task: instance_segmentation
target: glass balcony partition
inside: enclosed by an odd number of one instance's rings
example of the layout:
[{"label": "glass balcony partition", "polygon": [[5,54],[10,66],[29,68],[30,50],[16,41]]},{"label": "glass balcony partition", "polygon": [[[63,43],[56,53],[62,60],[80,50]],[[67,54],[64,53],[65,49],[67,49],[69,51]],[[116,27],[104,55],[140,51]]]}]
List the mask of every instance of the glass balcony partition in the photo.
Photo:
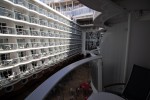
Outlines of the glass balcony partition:
[{"label": "glass balcony partition", "polygon": [[12,59],[2,60],[0,64],[2,64],[0,66],[3,67],[7,67],[12,66],[18,63],[19,63],[19,59],[18,58],[14,58]]},{"label": "glass balcony partition", "polygon": [[16,28],[17,35],[30,35],[30,30],[26,29],[18,28]]},{"label": "glass balcony partition", "polygon": [[15,43],[0,43],[0,51],[10,50],[14,50],[17,49],[17,44]]},{"label": "glass balcony partition", "polygon": [[31,43],[33,48],[40,47],[41,47],[41,43],[35,42],[33,42]]},{"label": "glass balcony partition", "polygon": [[39,23],[39,19],[31,16],[28,18],[30,19],[30,23],[40,24]]},{"label": "glass balcony partition", "polygon": [[[5,86],[11,84],[13,84],[11,83],[19,80],[20,80],[20,74],[16,72],[7,71],[3,71],[2,73],[1,71],[1,75],[3,75],[2,80],[1,78],[0,84],[1,86]],[[5,73],[5,74],[4,75],[4,73]]]},{"label": "glass balcony partition", "polygon": [[41,33],[41,36],[49,36],[47,35],[49,34],[44,31],[39,32]]},{"label": "glass balcony partition", "polygon": [[26,0],[14,0],[14,3],[17,4],[18,4],[25,7],[29,8],[28,3]]},{"label": "glass balcony partition", "polygon": [[22,49],[29,48],[30,47],[29,43],[18,43],[18,49]]},{"label": "glass balcony partition", "polygon": [[47,26],[47,20],[39,19],[40,26],[41,25]]},{"label": "glass balcony partition", "polygon": [[22,56],[24,57],[19,57],[21,63],[22,62],[28,61],[32,59],[32,56]]},{"label": "glass balcony partition", "polygon": [[33,10],[38,12],[39,7],[31,3],[28,3],[29,7],[29,9]]},{"label": "glass balcony partition", "polygon": [[13,35],[16,34],[15,29],[16,28],[5,26],[4,26],[0,28],[0,33],[3,34],[9,34]]},{"label": "glass balcony partition", "polygon": [[14,18],[14,12],[5,8],[6,7],[0,7],[0,16],[11,17],[9,18]]},{"label": "glass balcony partition", "polygon": [[41,57],[41,54],[32,54],[33,59],[37,59]]},{"label": "glass balcony partition", "polygon": [[15,19],[19,20],[28,21],[29,21],[29,17],[26,15],[19,12],[16,12],[15,10]]},{"label": "glass balcony partition", "polygon": [[41,36],[40,32],[37,30],[30,30],[31,37],[32,36]]}]

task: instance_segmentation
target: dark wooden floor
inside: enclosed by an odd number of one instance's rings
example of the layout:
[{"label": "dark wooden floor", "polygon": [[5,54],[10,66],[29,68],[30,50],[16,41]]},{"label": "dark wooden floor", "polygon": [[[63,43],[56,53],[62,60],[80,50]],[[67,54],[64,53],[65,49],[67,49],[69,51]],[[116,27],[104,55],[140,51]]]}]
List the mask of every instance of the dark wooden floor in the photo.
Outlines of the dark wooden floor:
[{"label": "dark wooden floor", "polygon": [[[79,88],[81,83],[88,82],[90,79],[90,66],[89,68],[88,64],[85,64],[81,66],[76,69],[62,79],[63,80],[59,82],[61,83],[57,83],[59,84],[54,88],[54,92],[49,94],[46,99],[47,100],[85,100],[84,90],[83,92],[81,89],[80,89],[77,94],[77,89]],[[86,95],[87,96],[89,96],[92,91],[89,91],[91,92]],[[70,93],[73,92],[73,94]]]}]

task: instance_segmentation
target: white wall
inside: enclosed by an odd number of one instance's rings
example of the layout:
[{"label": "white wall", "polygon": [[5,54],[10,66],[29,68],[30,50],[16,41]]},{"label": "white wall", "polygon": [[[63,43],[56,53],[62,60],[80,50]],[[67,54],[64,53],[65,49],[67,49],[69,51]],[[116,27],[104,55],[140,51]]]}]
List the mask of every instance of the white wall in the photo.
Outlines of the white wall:
[{"label": "white wall", "polygon": [[118,82],[122,82],[123,76],[123,69],[124,65],[125,51],[126,41],[127,27],[127,23],[118,23],[120,24],[116,24],[109,28],[107,30],[102,40],[101,48],[103,64],[103,86],[114,83]]},{"label": "white wall", "polygon": [[[123,82],[123,77],[125,58],[126,43],[127,31],[127,20],[126,23],[120,23],[113,25],[107,29],[107,30],[102,40],[101,49],[103,64],[103,86],[113,83],[119,82]],[[132,70],[133,64],[136,64],[145,67],[150,68],[150,20],[144,21],[139,21],[139,19],[132,19],[130,37],[129,41],[128,58],[127,63],[126,82],[127,82]]]},{"label": "white wall", "polygon": [[126,78],[127,80],[130,75],[132,68],[133,64],[136,64],[141,65],[141,66],[150,68],[150,21],[137,21],[133,23],[131,27],[132,27],[130,37],[129,51],[128,60],[127,74],[127,78]]}]

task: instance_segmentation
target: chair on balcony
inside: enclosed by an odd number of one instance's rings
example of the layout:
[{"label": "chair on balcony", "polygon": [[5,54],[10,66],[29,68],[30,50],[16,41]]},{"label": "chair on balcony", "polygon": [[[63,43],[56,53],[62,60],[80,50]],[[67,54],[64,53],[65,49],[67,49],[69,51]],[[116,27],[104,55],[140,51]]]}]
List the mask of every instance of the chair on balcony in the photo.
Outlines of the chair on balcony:
[{"label": "chair on balcony", "polygon": [[[123,93],[120,94],[120,96],[128,100],[150,100],[149,95],[150,97],[150,69],[147,69],[137,65],[134,65],[133,68],[130,78],[123,92]],[[110,85],[104,87],[105,89],[111,86],[120,85],[125,85],[124,83],[119,83]]]}]

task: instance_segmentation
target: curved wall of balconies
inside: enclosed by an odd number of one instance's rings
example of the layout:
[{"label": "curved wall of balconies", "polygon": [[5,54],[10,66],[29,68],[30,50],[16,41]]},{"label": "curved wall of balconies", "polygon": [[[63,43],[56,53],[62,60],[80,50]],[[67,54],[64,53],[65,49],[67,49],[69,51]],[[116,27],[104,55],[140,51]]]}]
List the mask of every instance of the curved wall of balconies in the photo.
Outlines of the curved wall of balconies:
[{"label": "curved wall of balconies", "polygon": [[81,33],[80,26],[71,21],[71,20],[53,9],[39,1],[25,0],[4,0],[0,2],[0,54],[1,58],[0,63],[0,88],[4,88],[15,84],[19,82],[20,80],[25,79],[46,69],[51,65],[58,63],[63,60],[67,59],[70,56],[76,55],[80,53],[81,48]]}]

